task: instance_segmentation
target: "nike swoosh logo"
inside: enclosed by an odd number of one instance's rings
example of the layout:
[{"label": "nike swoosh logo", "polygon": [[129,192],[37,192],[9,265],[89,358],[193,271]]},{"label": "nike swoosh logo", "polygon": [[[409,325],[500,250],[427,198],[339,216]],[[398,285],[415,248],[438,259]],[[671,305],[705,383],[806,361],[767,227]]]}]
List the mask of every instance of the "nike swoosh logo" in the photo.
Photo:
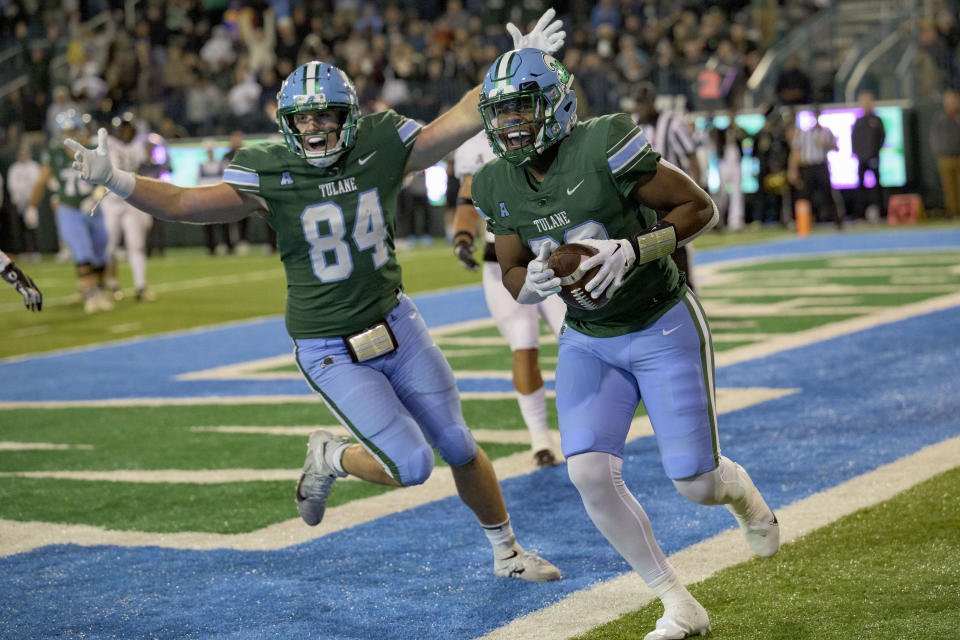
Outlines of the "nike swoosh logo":
[{"label": "nike swoosh logo", "polygon": [[358,162],[361,165],[363,165],[369,160],[376,154],[376,151],[374,151],[369,154],[363,158],[359,159]]},{"label": "nike swoosh logo", "polygon": [[663,336],[667,336],[669,335],[680,328],[683,325],[679,325],[671,329],[667,330],[666,329],[662,330],[662,334]]},{"label": "nike swoosh logo", "polygon": [[584,180],[585,179],[581,179],[581,181],[571,188],[567,188],[567,195],[571,195],[583,184]]}]

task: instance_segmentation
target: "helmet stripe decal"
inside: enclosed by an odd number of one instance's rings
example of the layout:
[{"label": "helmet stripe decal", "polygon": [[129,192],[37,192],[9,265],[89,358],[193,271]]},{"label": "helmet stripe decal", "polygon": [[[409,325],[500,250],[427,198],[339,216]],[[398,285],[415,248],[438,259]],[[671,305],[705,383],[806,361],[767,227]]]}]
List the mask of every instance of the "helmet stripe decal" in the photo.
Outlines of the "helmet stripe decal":
[{"label": "helmet stripe decal", "polygon": [[510,84],[509,77],[510,67],[515,55],[512,51],[507,53],[502,55],[497,66],[497,79],[495,85],[497,87],[502,87]]},{"label": "helmet stripe decal", "polygon": [[318,77],[318,71],[319,63],[312,62],[307,65],[307,67],[304,78],[304,95],[311,95],[317,93]]}]

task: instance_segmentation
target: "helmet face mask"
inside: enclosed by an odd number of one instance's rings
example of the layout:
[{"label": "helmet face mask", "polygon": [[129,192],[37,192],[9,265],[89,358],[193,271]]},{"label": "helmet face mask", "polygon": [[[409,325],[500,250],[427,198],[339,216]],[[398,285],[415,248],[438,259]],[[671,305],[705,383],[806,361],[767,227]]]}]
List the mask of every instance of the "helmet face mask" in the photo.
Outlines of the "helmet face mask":
[{"label": "helmet face mask", "polygon": [[359,115],[359,106],[355,90],[351,82],[341,70],[328,64],[314,61],[300,66],[285,80],[278,95],[277,121],[289,150],[315,166],[324,167],[334,164],[356,141],[356,132]]},{"label": "helmet face mask", "polygon": [[522,163],[528,159],[539,154],[538,147],[542,147],[544,123],[544,101],[538,91],[504,94],[498,98],[486,101],[481,109],[481,114],[487,134],[496,153],[512,162]]},{"label": "helmet face mask", "polygon": [[568,134],[576,123],[576,96],[572,88],[573,78],[557,60],[537,49],[522,49],[505,53],[496,60],[485,76],[478,106],[491,147],[495,154],[516,165],[523,165],[543,152]]}]

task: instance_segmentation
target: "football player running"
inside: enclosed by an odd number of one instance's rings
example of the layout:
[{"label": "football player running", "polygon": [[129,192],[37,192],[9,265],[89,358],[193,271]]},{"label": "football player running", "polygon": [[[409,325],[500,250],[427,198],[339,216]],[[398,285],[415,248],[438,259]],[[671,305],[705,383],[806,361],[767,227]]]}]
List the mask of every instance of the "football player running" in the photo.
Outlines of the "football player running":
[{"label": "football player running", "polygon": [[[541,315],[555,336],[560,331],[566,308],[560,298],[551,296],[536,305],[520,305],[502,285],[502,275],[494,249],[494,235],[487,232],[483,258],[482,281],[486,303],[499,331],[509,344],[513,358],[512,369],[514,386],[521,414],[530,434],[535,463],[539,466],[551,466],[557,463],[547,421],[546,394],[538,359],[539,349],[539,327]],[[477,214],[470,198],[472,177],[481,166],[495,157],[490,147],[485,132],[481,131],[458,148],[454,155],[454,173],[461,182],[454,221],[454,252],[461,264],[469,270],[477,270],[480,266],[473,257],[475,234],[482,218]]]},{"label": "football player running", "polygon": [[[568,473],[595,525],[647,583],[664,605],[664,614],[645,640],[682,639],[711,629],[706,611],[687,591],[655,541],[648,517],[622,480],[622,456],[631,421],[641,396],[657,437],[663,469],[683,496],[702,505],[724,504],[733,513],[755,554],[772,556],[779,546],[779,527],[775,517],[743,468],[720,454],[716,422],[713,351],[709,327],[700,302],[688,288],[668,255],[716,223],[717,211],[710,197],[680,170],[662,160],[627,114],[612,114],[577,123],[573,78],[555,58],[529,47],[500,55],[483,80],[480,104],[485,129],[498,159],[484,166],[473,178],[473,201],[493,234],[504,285],[520,303],[536,304],[560,290],[560,281],[546,265],[548,255],[559,245],[576,242],[594,247],[598,252],[581,265],[584,271],[599,265],[599,272],[586,286],[594,298],[613,293],[609,303],[592,312],[569,307],[560,337],[556,389],[562,452],[568,461]],[[659,224],[657,211],[667,213]]]},{"label": "football player running", "polygon": [[[397,487],[422,484],[434,469],[433,447],[451,467],[460,498],[475,513],[494,550],[494,575],[539,582],[561,578],[559,569],[516,543],[492,464],[464,423],[454,376],[411,300],[401,292],[400,268],[393,252],[397,201],[404,173],[427,169],[482,128],[477,108],[479,86],[469,92],[452,108],[424,127],[390,110],[361,117],[355,87],[341,69],[316,60],[299,66],[284,82],[279,93],[277,119],[285,143],[262,143],[239,149],[218,185],[184,188],[114,169],[106,152],[106,131],[100,130],[97,150],[87,150],[72,140],[65,144],[78,152],[76,165],[86,180],[103,185],[138,208],[164,220],[199,223],[228,223],[259,212],[276,232],[287,279],[286,327],[295,345],[295,358],[306,380],[360,444],[351,444],[319,429],[310,435],[305,464],[295,492],[298,511],[308,525],[321,522],[332,482],[349,474],[374,483]],[[564,35],[549,9],[521,42],[554,51],[562,45]]]},{"label": "football player running", "polygon": [[[69,247],[74,259],[85,311],[89,313],[112,309],[114,305],[111,297],[101,290],[107,258],[108,235],[102,213],[95,210],[91,216],[83,212],[91,209],[93,188],[88,182],[81,180],[80,175],[73,165],[75,159],[73,148],[68,151],[56,140],[43,155],[41,172],[33,188],[30,207],[38,206],[51,179],[57,183],[57,191],[55,195],[55,212],[57,227],[61,238]],[[72,109],[57,115],[56,122],[60,135],[69,139],[73,136],[81,136],[85,142],[86,132],[82,117]]]}]

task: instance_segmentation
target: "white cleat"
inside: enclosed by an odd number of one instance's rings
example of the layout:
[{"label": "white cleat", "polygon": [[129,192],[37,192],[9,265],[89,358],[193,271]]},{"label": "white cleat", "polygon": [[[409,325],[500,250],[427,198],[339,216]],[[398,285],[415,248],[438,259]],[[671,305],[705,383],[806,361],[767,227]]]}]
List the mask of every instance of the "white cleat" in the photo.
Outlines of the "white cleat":
[{"label": "white cleat", "polygon": [[738,463],[737,468],[746,484],[750,502],[747,515],[743,517],[737,515],[730,505],[726,505],[738,522],[742,533],[751,550],[759,557],[771,557],[779,550],[779,524],[775,515],[768,506],[744,469]]},{"label": "white cleat", "polygon": [[657,621],[655,630],[645,635],[644,640],[681,640],[688,638],[706,635],[711,629],[707,612],[696,600],[691,599],[664,612],[664,616]]},{"label": "white cleat", "polygon": [[296,491],[296,499],[298,511],[302,519],[310,526],[316,526],[323,518],[326,504],[333,482],[339,477],[345,477],[347,473],[339,473],[325,461],[324,454],[327,447],[336,446],[347,441],[322,430],[317,430],[312,433],[309,439],[306,458]]},{"label": "white cleat", "polygon": [[517,578],[525,581],[539,583],[561,579],[562,575],[559,569],[546,560],[532,553],[526,551],[516,543],[504,557],[495,558],[494,569],[496,577],[508,577]]}]

